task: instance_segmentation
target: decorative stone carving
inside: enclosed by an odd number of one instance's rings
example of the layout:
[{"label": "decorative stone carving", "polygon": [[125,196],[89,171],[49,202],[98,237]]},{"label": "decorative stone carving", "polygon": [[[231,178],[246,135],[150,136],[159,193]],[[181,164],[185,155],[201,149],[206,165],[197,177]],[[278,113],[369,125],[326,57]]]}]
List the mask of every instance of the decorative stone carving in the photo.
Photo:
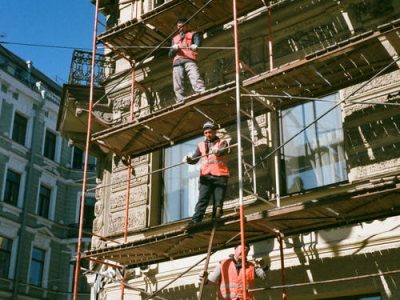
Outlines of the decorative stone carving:
[{"label": "decorative stone carving", "polygon": [[[131,188],[129,203],[129,207],[132,207],[139,204],[147,201],[148,192],[148,188],[147,184],[143,184],[145,185],[140,185],[136,187]],[[113,211],[123,210],[125,208],[125,204],[127,192],[126,190],[124,191],[117,192],[112,194],[110,200],[110,210]]]},{"label": "decorative stone carving", "polygon": [[[128,230],[131,230],[143,228],[146,226],[146,205],[135,207],[129,210],[128,223]],[[125,216],[125,211],[119,211],[109,215],[108,226],[107,234],[113,235],[124,232]]]}]

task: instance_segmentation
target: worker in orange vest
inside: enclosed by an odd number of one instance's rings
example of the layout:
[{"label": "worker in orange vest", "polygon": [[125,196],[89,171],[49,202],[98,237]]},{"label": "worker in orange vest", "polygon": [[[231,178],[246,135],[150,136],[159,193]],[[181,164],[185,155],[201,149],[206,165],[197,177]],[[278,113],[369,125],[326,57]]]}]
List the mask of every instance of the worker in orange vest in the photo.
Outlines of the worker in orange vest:
[{"label": "worker in orange vest", "polygon": [[217,128],[215,124],[209,121],[203,125],[203,131],[205,139],[199,143],[195,151],[192,155],[184,157],[183,161],[189,164],[194,164],[200,161],[201,165],[199,183],[199,194],[198,201],[195,208],[195,212],[188,226],[189,228],[194,225],[201,222],[211,197],[213,197],[213,217],[220,218],[223,212],[223,203],[227,187],[229,175],[229,170],[225,155],[228,153],[228,143],[224,140],[219,138],[216,133]]},{"label": "worker in orange vest", "polygon": [[201,44],[202,38],[201,34],[198,32],[191,31],[187,19],[183,17],[178,17],[177,22],[178,33],[172,40],[172,44],[169,53],[169,57],[173,58],[173,84],[176,97],[177,103],[183,103],[185,98],[184,87],[184,73],[186,72],[188,77],[195,92],[201,92],[205,90],[204,80],[200,76],[197,63],[198,53],[198,48]]},{"label": "worker in orange vest", "polygon": [[[253,289],[255,277],[265,280],[266,278],[266,272],[270,267],[260,260],[257,265],[247,261],[247,257],[250,247],[246,242],[243,252],[241,245],[236,246],[234,253],[228,259],[221,261],[210,275],[206,279],[205,283],[213,283],[219,286],[219,289],[217,295],[217,300],[244,300],[243,295],[243,273],[245,270],[246,282],[246,290]],[[253,292],[247,291],[245,300],[255,300]],[[246,260],[245,268],[242,267],[242,256],[244,252]]]}]

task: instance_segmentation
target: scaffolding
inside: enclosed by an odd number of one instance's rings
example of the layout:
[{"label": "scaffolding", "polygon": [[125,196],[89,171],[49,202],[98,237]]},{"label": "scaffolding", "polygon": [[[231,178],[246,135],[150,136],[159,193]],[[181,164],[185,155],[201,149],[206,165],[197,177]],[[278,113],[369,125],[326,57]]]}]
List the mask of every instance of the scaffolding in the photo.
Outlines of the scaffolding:
[{"label": "scaffolding", "polygon": [[[286,285],[283,246],[283,236],[341,224],[352,224],[382,216],[397,215],[399,210],[393,210],[394,197],[390,197],[390,192],[398,189],[397,178],[387,178],[374,183],[358,185],[352,184],[342,188],[340,198],[333,200],[322,192],[318,201],[308,203],[306,208],[303,203],[294,203],[289,208],[281,205],[279,174],[279,151],[285,144],[278,146],[257,161],[254,131],[256,116],[269,111],[274,116],[279,110],[300,102],[319,100],[316,96],[324,95],[341,87],[369,80],[351,94],[354,95],[370,81],[380,75],[398,69],[400,59],[390,46],[398,49],[400,45],[400,19],[380,26],[377,31],[369,31],[325,45],[299,59],[278,67],[274,67],[272,19],[272,9],[286,5],[293,5],[292,1],[246,1],[232,0],[230,6],[232,14],[226,12],[226,3],[210,0],[197,7],[188,1],[170,1],[146,14],[139,21],[138,16],[127,24],[115,27],[103,34],[98,35],[99,11],[100,0],[96,0],[92,50],[89,98],[87,109],[87,121],[80,119],[81,124],[86,125],[85,158],[73,296],[76,300],[81,259],[87,259],[95,263],[109,265],[121,271],[121,299],[124,299],[124,288],[132,288],[125,281],[126,269],[207,252],[206,256],[180,275],[181,276],[206,259],[205,269],[206,273],[210,255],[216,251],[233,245],[239,242],[243,248],[246,240],[256,241],[275,237],[280,245],[281,281],[282,299],[287,299],[287,289],[294,285]],[[237,143],[229,147],[237,148],[238,192],[238,212],[224,217],[217,224],[225,229],[223,233],[216,230],[216,223],[206,224],[192,234],[188,242],[188,232],[177,229],[166,235],[153,228],[147,230],[146,238],[140,241],[128,242],[129,204],[133,170],[131,158],[183,141],[200,133],[200,124],[205,119],[211,120],[221,126],[236,125]],[[234,46],[216,48],[234,52],[235,80],[190,97],[187,102],[160,109],[143,118],[135,118],[134,106],[136,89],[140,83],[136,82],[136,70],[156,51],[167,47],[162,46],[177,32],[157,31],[163,24],[175,22],[175,10],[190,15],[189,21],[197,22],[199,28],[209,28],[219,19],[219,24],[230,23],[233,28]],[[82,226],[83,222],[89,152],[104,149],[114,153],[126,161],[127,179],[117,184],[126,184],[123,243],[111,241],[114,245],[81,254]],[[132,67],[117,81],[112,90],[130,76],[130,105],[128,121],[117,125],[97,119],[92,108],[101,106],[102,101],[111,91],[105,92],[95,84],[95,74],[98,43],[102,44],[118,57],[125,59]],[[243,63],[240,59],[238,11],[242,16],[259,9],[266,9],[268,22],[269,70],[259,74]],[[256,167],[271,156],[274,160],[276,177],[274,198],[266,199],[257,194]],[[256,206],[245,216],[244,205],[244,192],[249,197],[260,200],[264,208]],[[251,144],[251,162],[246,162],[242,152],[242,139]],[[243,119],[250,122],[250,137],[245,137],[240,130]],[[174,282],[177,278],[155,292],[148,294],[146,299],[159,298],[159,292]],[[73,114],[70,103],[64,103],[66,108],[63,116],[66,121]],[[330,112],[330,109],[300,130],[292,139]],[[243,173],[250,178],[251,190],[246,190],[243,185]],[[77,97],[87,97],[85,90],[75,87],[72,91],[78,93]],[[253,74],[244,80],[240,76],[244,69]],[[146,175],[182,165],[178,164],[150,172]],[[346,102],[351,95],[332,106],[336,107]],[[384,201],[380,201],[381,194],[388,195]],[[279,135],[270,133],[277,142]],[[353,200],[351,206],[346,201],[349,197]],[[132,57],[141,57],[140,62],[135,61]],[[194,238],[197,247],[190,246]],[[136,39],[144,34],[147,39]],[[246,279],[243,272],[243,282],[246,287]],[[104,113],[111,113],[105,106]],[[248,291],[244,288],[244,299]],[[327,204],[332,211],[327,212]],[[210,229],[212,238],[208,239]],[[227,231],[231,237],[226,239]],[[133,0],[125,3],[137,3]],[[371,207],[372,199],[376,203]],[[245,256],[241,264],[245,265]],[[305,90],[307,96],[302,96]],[[364,207],[367,202],[370,206]]]}]

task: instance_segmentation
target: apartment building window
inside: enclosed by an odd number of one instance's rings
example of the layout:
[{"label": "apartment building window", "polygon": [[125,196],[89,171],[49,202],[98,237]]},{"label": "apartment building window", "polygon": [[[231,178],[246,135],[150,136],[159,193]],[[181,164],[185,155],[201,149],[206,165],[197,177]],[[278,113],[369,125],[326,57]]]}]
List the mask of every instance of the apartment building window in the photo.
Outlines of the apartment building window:
[{"label": "apartment building window", "polygon": [[7,169],[7,174],[5,187],[4,198],[4,202],[11,204],[16,206],[18,202],[19,192],[20,187],[21,175],[9,169],[8,171]]},{"label": "apartment building window", "polygon": [[8,92],[8,88],[7,85],[3,84],[1,84],[1,90],[3,93],[7,93]]},{"label": "apartment building window", "polygon": [[2,236],[0,236],[0,278],[8,278],[9,274],[9,270],[11,258],[12,242],[12,240]]},{"label": "apartment building window", "polygon": [[286,191],[288,194],[327,185],[345,181],[347,180],[346,161],[344,156],[342,121],[340,108],[335,108],[332,111],[292,140],[289,140],[303,128],[335,105],[338,100],[336,95],[332,95],[324,98],[324,102],[311,102],[299,105],[282,111],[281,120],[281,141],[284,143],[288,142],[283,148]]},{"label": "apartment building window", "polygon": [[[166,170],[163,174],[164,186],[164,199],[162,209],[162,222],[165,223],[189,217],[193,214],[198,195],[198,184],[200,168],[200,163],[193,165],[183,165]],[[190,141],[170,147],[165,149],[164,154],[164,167],[175,165],[181,162],[183,156],[193,153],[195,150],[202,137],[200,137]]]},{"label": "apartment building window", "polygon": [[13,92],[12,95],[13,99],[18,100],[19,96],[20,95],[16,92]]},{"label": "apartment building window", "polygon": [[[72,168],[75,169],[79,170],[83,170],[84,162],[84,154],[86,153],[79,148],[75,147],[74,146],[73,151]],[[89,154],[88,169],[90,171],[95,171],[96,167],[96,158],[90,155]]]},{"label": "apartment building window", "polygon": [[16,113],[14,117],[13,131],[12,134],[12,140],[22,145],[25,145],[26,138],[27,124],[27,118],[17,113]]},{"label": "apartment building window", "polygon": [[48,130],[47,129],[45,137],[45,142],[43,151],[43,155],[48,158],[54,161],[56,149],[56,134],[55,134]]},{"label": "apartment building window", "polygon": [[45,250],[38,248],[34,247],[32,250],[31,264],[30,269],[29,283],[37,286],[41,286],[43,277],[45,258]]},{"label": "apartment building window", "polygon": [[93,225],[93,222],[95,217],[94,212],[96,200],[94,197],[85,197],[85,203],[84,214],[83,227],[86,229],[92,229]]},{"label": "apartment building window", "polygon": [[38,203],[38,215],[44,217],[44,218],[48,218],[49,217],[49,213],[51,196],[51,189],[50,189],[45,186],[41,185],[40,187]]}]

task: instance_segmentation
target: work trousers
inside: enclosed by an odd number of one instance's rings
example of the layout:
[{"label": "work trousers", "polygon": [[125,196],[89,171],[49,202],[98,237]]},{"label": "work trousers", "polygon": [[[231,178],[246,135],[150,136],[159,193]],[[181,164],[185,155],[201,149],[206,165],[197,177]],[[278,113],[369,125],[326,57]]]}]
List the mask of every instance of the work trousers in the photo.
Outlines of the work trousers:
[{"label": "work trousers", "polygon": [[199,183],[199,196],[198,201],[195,208],[195,212],[192,217],[192,221],[195,223],[201,222],[209,202],[211,195],[213,198],[213,216],[215,215],[215,211],[218,206],[222,208],[224,199],[226,193],[228,178],[227,176],[216,176],[208,175],[206,176],[200,176]]},{"label": "work trousers", "polygon": [[199,92],[204,91],[205,88],[204,83],[200,76],[198,67],[196,62],[192,61],[186,61],[173,66],[173,81],[174,91],[178,102],[183,102],[185,97],[184,88],[184,72],[186,72],[191,84],[194,91]]}]

